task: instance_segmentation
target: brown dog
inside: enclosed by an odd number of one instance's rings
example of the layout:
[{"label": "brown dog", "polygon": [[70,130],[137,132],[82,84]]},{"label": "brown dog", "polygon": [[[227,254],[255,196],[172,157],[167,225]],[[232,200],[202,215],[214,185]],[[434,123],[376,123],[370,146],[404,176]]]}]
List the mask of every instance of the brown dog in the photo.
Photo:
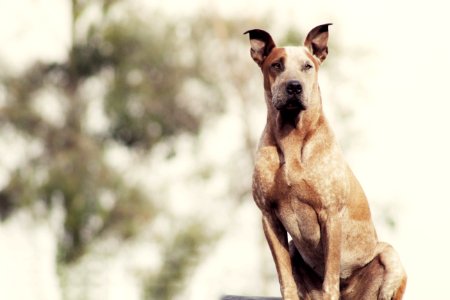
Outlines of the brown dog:
[{"label": "brown dog", "polygon": [[[322,104],[318,80],[318,71],[328,52],[328,23],[316,27],[309,32],[303,46],[278,48],[268,33],[260,29],[249,30],[252,59],[261,67],[264,79],[265,98],[268,112],[266,125],[261,138],[257,154],[253,179],[253,196],[263,215],[263,228],[275,262],[283,299],[401,299],[406,285],[406,275],[396,252],[390,245],[378,241],[367,200],[360,185],[345,161],[322,111]],[[293,240],[288,243],[288,233]]]}]

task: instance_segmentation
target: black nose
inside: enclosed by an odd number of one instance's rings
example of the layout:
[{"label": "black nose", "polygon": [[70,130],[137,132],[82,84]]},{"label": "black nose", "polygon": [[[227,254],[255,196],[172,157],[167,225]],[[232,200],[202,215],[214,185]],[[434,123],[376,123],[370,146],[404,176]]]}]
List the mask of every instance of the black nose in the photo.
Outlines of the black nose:
[{"label": "black nose", "polygon": [[302,87],[299,81],[295,80],[292,80],[288,82],[286,86],[286,91],[288,95],[298,95],[301,93],[302,89]]}]

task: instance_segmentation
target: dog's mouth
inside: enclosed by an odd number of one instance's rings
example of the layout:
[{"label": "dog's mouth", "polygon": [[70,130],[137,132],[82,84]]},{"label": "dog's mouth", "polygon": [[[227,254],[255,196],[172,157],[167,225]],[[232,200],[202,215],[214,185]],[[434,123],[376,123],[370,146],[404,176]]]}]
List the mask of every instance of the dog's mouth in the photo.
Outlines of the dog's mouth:
[{"label": "dog's mouth", "polygon": [[305,110],[306,110],[306,106],[304,104],[300,99],[296,98],[289,98],[285,101],[284,101],[278,105],[276,105],[276,109],[280,111],[285,111],[285,110],[289,111],[293,111],[298,110],[299,112]]}]

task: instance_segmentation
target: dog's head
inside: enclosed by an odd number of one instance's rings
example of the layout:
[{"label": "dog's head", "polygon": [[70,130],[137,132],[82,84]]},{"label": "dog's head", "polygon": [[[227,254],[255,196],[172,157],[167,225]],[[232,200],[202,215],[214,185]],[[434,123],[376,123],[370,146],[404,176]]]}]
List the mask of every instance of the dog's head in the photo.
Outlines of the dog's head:
[{"label": "dog's head", "polygon": [[249,34],[250,40],[250,52],[253,59],[260,67],[264,76],[264,87],[267,95],[271,102],[270,104],[279,111],[296,111],[300,112],[307,109],[310,105],[314,105],[313,101],[321,101],[317,97],[313,97],[313,92],[318,91],[317,80],[317,73],[320,65],[325,59],[328,53],[328,26],[332,24],[325,24],[316,27],[310,31],[305,40],[303,46],[278,48],[275,44],[270,34],[263,30],[257,29],[250,30],[244,33]]}]

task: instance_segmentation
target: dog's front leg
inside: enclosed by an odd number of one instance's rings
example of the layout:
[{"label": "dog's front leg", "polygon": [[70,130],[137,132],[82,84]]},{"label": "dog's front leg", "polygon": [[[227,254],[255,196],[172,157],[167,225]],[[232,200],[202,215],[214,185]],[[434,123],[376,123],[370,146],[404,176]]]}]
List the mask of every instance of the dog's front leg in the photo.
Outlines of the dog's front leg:
[{"label": "dog's front leg", "polygon": [[341,249],[341,238],[342,224],[338,212],[333,209],[328,209],[319,213],[319,215],[321,226],[322,242],[325,262],[324,279],[322,288],[323,292],[323,300],[338,300],[340,296],[340,291],[339,287],[340,281],[340,271]]},{"label": "dog's front leg", "polygon": [[289,250],[287,233],[281,222],[272,214],[265,213],[263,216],[263,229],[273,257],[276,267],[282,296],[284,300],[299,300],[298,291],[293,275]]}]

